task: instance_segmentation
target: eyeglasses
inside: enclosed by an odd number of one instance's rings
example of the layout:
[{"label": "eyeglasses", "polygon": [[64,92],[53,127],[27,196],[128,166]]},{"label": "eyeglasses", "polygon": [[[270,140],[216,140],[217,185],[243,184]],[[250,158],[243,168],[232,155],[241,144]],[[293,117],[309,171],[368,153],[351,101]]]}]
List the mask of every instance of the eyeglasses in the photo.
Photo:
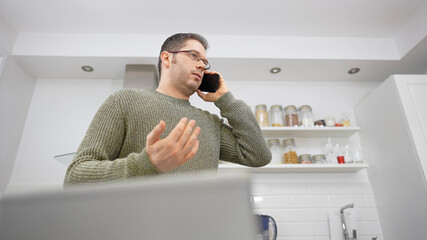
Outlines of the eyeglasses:
[{"label": "eyeglasses", "polygon": [[170,53],[188,53],[188,57],[189,55],[193,60],[197,62],[201,60],[204,64],[205,66],[204,70],[206,70],[210,69],[211,66],[207,59],[204,59],[199,56],[198,52],[197,52],[194,50],[182,50],[180,51],[167,51]]}]

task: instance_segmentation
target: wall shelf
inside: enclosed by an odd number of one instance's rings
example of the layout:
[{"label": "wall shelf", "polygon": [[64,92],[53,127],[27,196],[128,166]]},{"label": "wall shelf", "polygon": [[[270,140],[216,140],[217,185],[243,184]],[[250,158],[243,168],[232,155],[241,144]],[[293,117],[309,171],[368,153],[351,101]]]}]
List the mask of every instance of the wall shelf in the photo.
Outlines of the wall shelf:
[{"label": "wall shelf", "polygon": [[[368,168],[368,164],[269,164],[263,167],[257,168],[248,167],[236,164],[228,163],[223,164],[219,164],[219,170],[222,171],[244,170],[248,170],[252,173],[333,173],[356,172]],[[53,157],[58,161],[68,166],[72,161],[75,153],[64,154]]]},{"label": "wall shelf", "polygon": [[359,163],[353,164],[354,163],[348,164],[269,164],[263,167],[257,168],[253,168],[240,165],[236,164],[231,164],[228,163],[224,164],[219,164],[219,171],[227,171],[240,170],[244,169],[248,170],[252,173],[340,173],[357,172],[367,168],[368,164]]},{"label": "wall shelf", "polygon": [[261,127],[262,134],[266,138],[326,138],[330,137],[335,138],[339,138],[350,137],[359,131],[360,131],[360,127]]}]

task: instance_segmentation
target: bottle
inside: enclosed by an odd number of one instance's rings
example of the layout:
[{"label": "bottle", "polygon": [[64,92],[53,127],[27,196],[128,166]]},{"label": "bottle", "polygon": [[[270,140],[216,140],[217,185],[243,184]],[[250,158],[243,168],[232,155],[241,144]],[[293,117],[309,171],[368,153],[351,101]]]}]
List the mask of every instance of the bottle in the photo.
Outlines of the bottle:
[{"label": "bottle", "polygon": [[289,105],[284,108],[285,113],[285,125],[288,126],[298,126],[299,123],[298,118],[297,110],[295,106],[293,105]]},{"label": "bottle", "polygon": [[295,141],[292,137],[292,139],[285,139],[282,141],[283,149],[283,162],[286,164],[298,164],[298,162],[297,149],[295,143]]},{"label": "bottle", "polygon": [[300,126],[307,127],[312,127],[314,126],[314,122],[313,118],[312,111],[311,107],[308,105],[301,105],[298,110],[299,114],[299,118]]},{"label": "bottle", "polygon": [[346,163],[354,163],[353,155],[352,152],[353,152],[351,147],[348,143],[344,148],[344,159]]},{"label": "bottle", "polygon": [[324,147],[324,152],[326,156],[328,164],[329,163],[333,163],[334,161],[334,148],[332,143],[332,139],[330,138],[328,138],[327,142]]},{"label": "bottle", "polygon": [[364,163],[362,152],[362,150],[361,149],[357,149],[354,154],[354,163]]},{"label": "bottle", "polygon": [[266,105],[264,104],[259,104],[261,105],[256,105],[255,109],[255,113],[256,119],[259,125],[259,126],[264,127],[269,126],[268,114]]},{"label": "bottle", "polygon": [[267,142],[272,154],[272,158],[270,163],[273,164],[280,164],[281,162],[281,157],[282,153],[281,152],[281,148],[279,139],[269,139]]},{"label": "bottle", "polygon": [[280,105],[274,105],[270,107],[270,120],[271,126],[284,126],[283,121],[283,117],[282,106]]}]

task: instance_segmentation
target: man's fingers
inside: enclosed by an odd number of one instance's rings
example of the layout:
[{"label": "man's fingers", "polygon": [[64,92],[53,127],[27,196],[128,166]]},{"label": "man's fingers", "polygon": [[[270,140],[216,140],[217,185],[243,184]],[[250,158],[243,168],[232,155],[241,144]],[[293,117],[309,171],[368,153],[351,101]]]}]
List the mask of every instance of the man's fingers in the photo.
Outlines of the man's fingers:
[{"label": "man's fingers", "polygon": [[185,155],[186,155],[191,151],[195,144],[195,143],[199,141],[197,139],[201,130],[200,127],[196,127],[192,133],[191,136],[189,136],[182,149],[183,149],[184,156]]},{"label": "man's fingers", "polygon": [[182,118],[171,132],[169,133],[168,138],[176,142],[181,136],[186,127],[188,121],[187,118]]},{"label": "man's fingers", "polygon": [[186,162],[195,156],[199,148],[199,140],[196,140],[194,143],[193,147],[191,148],[190,152],[187,153],[180,164],[182,164]]},{"label": "man's fingers", "polygon": [[147,135],[146,141],[147,145],[153,145],[154,143],[160,139],[160,135],[162,134],[166,127],[166,126],[164,121],[160,121],[158,125],[156,125],[152,131]]},{"label": "man's fingers", "polygon": [[201,90],[197,89],[196,92],[198,96],[204,100],[205,98],[206,93],[205,95]]},{"label": "man's fingers", "polygon": [[184,130],[178,140],[178,144],[179,143],[182,148],[188,140],[193,131],[193,129],[196,123],[195,120],[190,120],[187,124]]}]

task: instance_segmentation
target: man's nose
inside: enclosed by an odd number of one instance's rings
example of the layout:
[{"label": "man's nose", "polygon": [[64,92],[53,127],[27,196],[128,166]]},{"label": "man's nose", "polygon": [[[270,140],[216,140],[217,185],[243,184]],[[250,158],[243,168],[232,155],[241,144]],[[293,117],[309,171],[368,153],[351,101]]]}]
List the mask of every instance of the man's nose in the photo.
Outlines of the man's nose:
[{"label": "man's nose", "polygon": [[202,60],[201,59],[197,61],[197,68],[200,69],[205,69],[206,66]]}]

